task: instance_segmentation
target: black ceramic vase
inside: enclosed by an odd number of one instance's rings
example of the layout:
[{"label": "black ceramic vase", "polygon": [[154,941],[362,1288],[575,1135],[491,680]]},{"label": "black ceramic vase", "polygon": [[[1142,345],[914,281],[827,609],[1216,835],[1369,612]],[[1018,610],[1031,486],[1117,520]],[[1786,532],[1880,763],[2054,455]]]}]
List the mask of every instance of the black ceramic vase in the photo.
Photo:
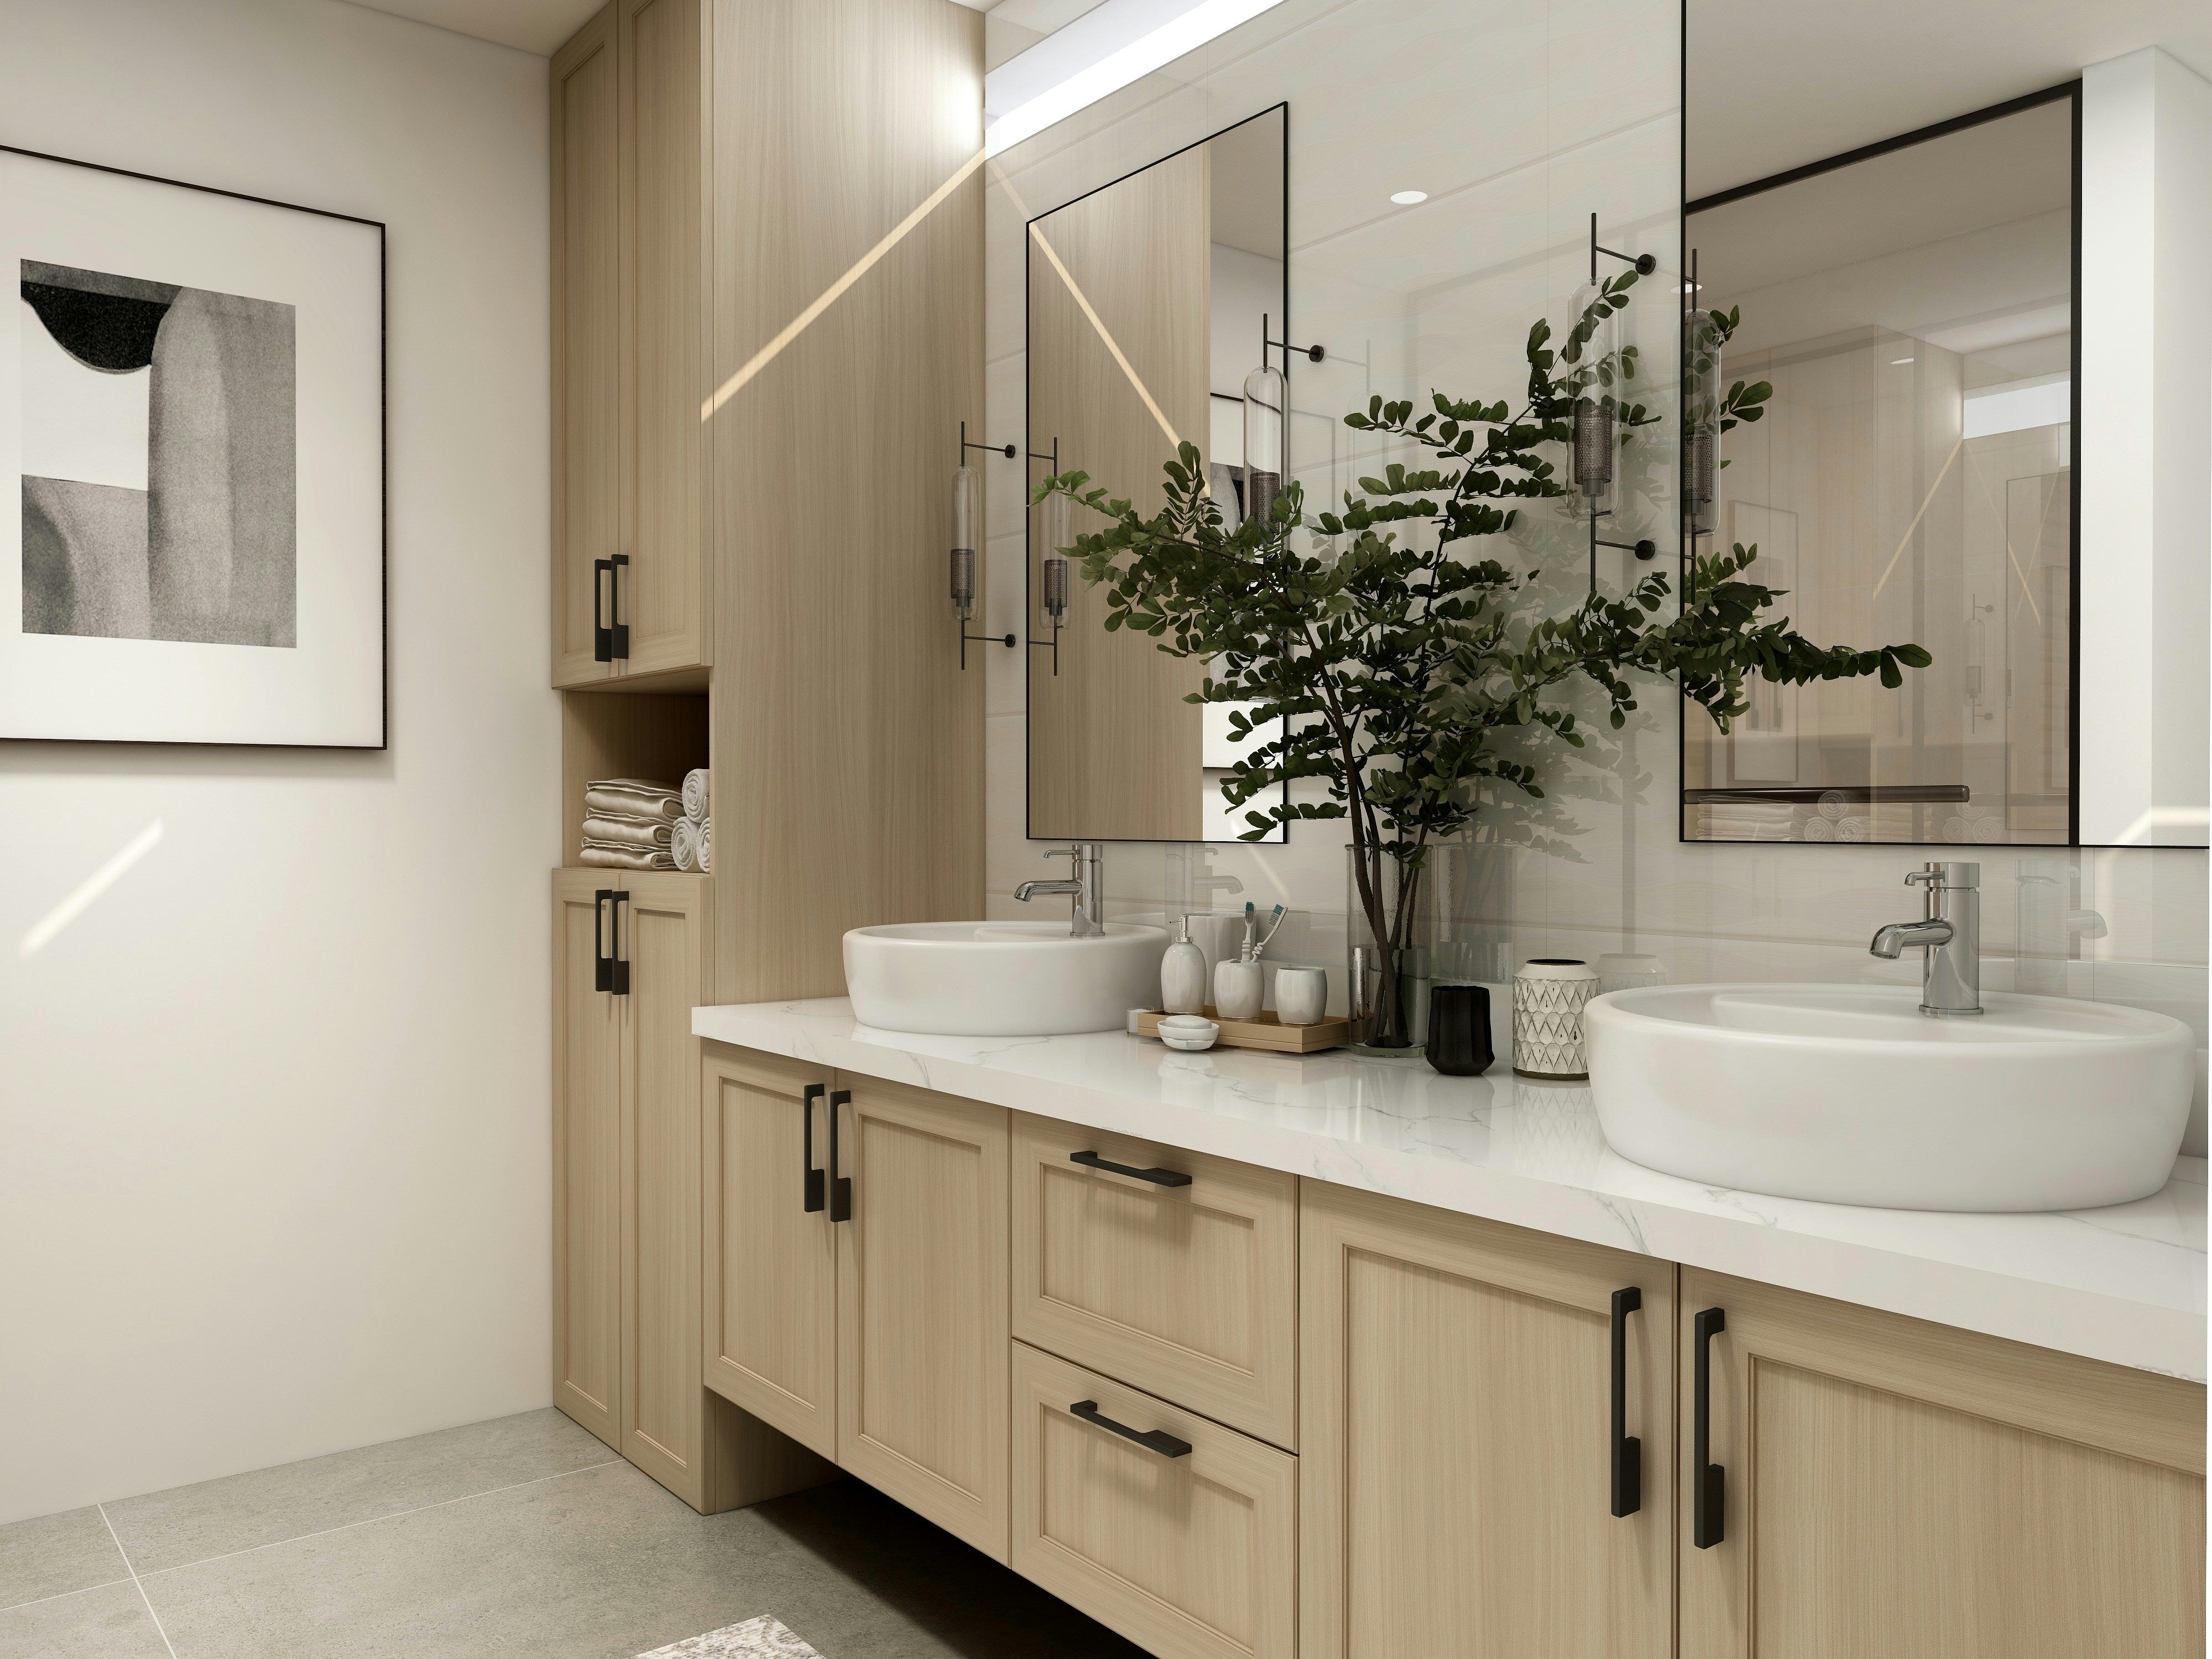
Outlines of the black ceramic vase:
[{"label": "black ceramic vase", "polygon": [[1439,1073],[1452,1076],[1474,1076],[1484,1073],[1494,1061],[1488,988],[1479,985],[1438,985],[1431,988],[1425,1050],[1426,1061]]}]

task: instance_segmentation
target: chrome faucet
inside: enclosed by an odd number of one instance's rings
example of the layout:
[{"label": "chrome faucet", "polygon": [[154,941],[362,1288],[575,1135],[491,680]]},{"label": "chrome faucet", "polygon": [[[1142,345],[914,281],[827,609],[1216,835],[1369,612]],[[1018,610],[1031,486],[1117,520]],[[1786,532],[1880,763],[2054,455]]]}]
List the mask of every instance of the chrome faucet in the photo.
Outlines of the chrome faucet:
[{"label": "chrome faucet", "polygon": [[1924,948],[1923,995],[1919,1010],[1923,1015],[1943,1018],[1981,1016],[1980,1000],[1978,864],[1972,861],[1931,862],[1905,878],[1905,884],[1925,885],[1925,915],[1921,921],[1891,924],[1877,930],[1869,947],[1873,957],[1896,961],[1906,947]]},{"label": "chrome faucet", "polygon": [[1104,933],[1101,848],[1097,842],[1077,842],[1073,848],[1048,851],[1046,858],[1066,858],[1072,860],[1072,879],[1026,881],[1018,885],[1013,896],[1023,902],[1040,895],[1067,895],[1073,899],[1070,936],[1082,939]]}]

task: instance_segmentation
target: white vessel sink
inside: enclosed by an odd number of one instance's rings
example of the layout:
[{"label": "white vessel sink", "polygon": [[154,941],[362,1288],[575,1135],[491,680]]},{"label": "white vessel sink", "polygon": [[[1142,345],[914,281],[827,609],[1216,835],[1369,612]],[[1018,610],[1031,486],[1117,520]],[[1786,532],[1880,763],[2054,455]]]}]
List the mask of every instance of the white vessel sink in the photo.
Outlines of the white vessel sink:
[{"label": "white vessel sink", "polygon": [[1789,1197],[1899,1208],[1986,1212],[2074,1209],[2133,1200],[2158,1191],[2168,1180],[2190,1111],[2194,1068],[2192,1037],[2178,1020],[2129,1007],[2044,997],[1990,994],[1978,1019],[1923,1017],[1916,988],[1832,985],[1716,985],[1633,988],[1594,998],[1585,1011],[1591,1086],[1599,1121],[1613,1148],[1631,1161],[1703,1183]]},{"label": "white vessel sink", "polygon": [[1073,939],[1064,922],[966,922],[896,924],[851,930],[843,936],[843,955],[848,988],[858,1020],[880,1029],[914,1033],[986,1036],[1052,1035],[1122,1029],[1130,1008],[1155,1006],[1159,996],[1159,967],[1168,940],[1164,929],[1110,923],[1103,935]]}]

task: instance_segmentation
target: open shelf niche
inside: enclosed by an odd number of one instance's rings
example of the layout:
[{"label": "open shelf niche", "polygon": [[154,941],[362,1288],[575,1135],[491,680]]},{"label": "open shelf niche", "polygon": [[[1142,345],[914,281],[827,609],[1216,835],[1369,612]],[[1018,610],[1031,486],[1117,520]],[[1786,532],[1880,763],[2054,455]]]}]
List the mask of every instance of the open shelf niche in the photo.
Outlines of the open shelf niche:
[{"label": "open shelf niche", "polygon": [[562,846],[564,867],[580,865],[585,788],[591,781],[611,778],[638,778],[680,787],[688,770],[708,765],[709,699],[705,690],[673,692],[568,690],[562,693]]}]

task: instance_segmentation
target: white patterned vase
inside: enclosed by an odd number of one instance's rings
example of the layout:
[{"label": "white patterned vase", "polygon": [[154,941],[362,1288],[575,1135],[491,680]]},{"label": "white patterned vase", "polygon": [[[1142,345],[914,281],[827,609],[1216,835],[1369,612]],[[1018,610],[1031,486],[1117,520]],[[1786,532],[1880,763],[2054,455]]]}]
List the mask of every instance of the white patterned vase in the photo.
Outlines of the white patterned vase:
[{"label": "white patterned vase", "polygon": [[1559,1080],[1580,1080],[1588,1075],[1583,1017],[1583,1007],[1596,991],[1599,975],[1581,960],[1549,958],[1528,960],[1515,974],[1513,1007],[1513,1070],[1519,1076]]}]

